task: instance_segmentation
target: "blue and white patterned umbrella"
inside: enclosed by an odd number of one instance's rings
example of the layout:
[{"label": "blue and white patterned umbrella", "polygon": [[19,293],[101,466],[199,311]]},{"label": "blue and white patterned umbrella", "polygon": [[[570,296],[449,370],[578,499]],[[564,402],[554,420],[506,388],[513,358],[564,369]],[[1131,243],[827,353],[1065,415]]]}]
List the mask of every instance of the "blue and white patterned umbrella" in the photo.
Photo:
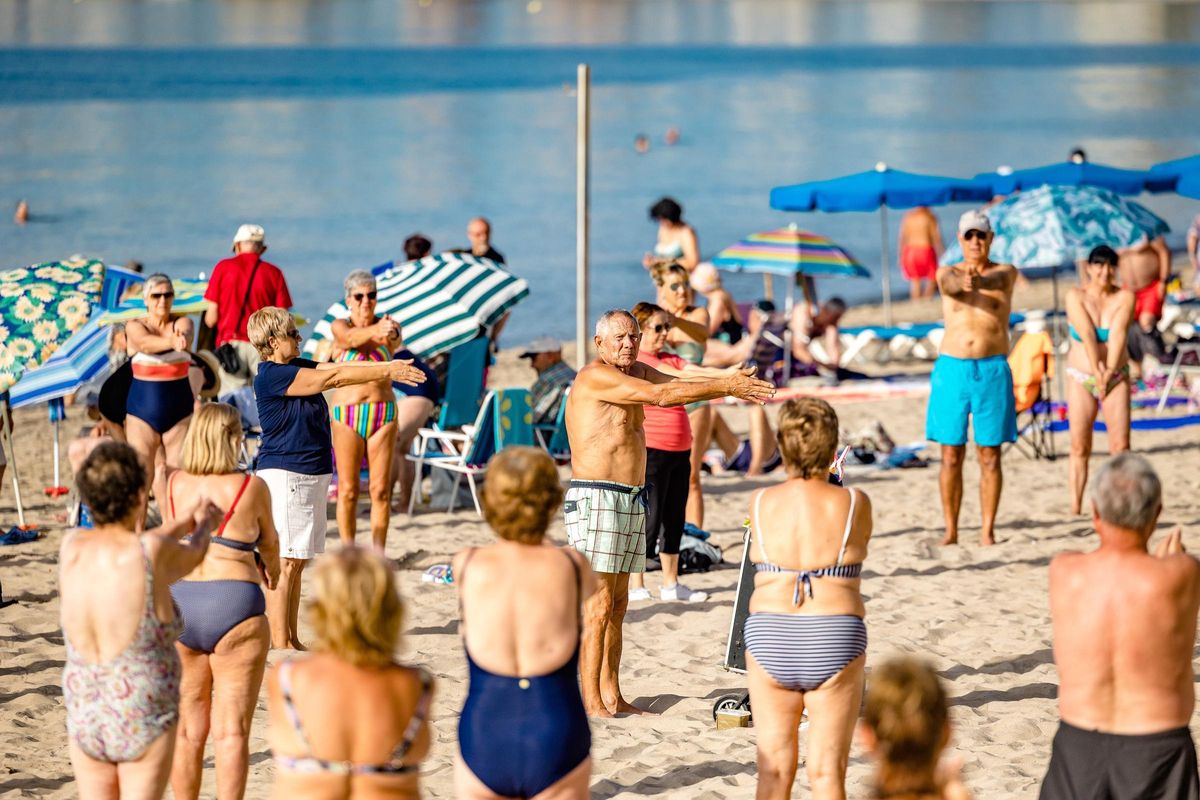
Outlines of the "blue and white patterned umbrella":
[{"label": "blue and white patterned umbrella", "polygon": [[[511,308],[529,294],[528,284],[495,262],[469,254],[448,252],[396,265],[377,276],[378,303],[375,311],[378,316],[390,316],[400,324],[405,346],[421,358],[432,357],[479,336],[481,331],[495,324]],[[331,325],[334,320],[349,318],[350,312],[343,302],[336,302],[316,324],[311,338],[305,344],[304,353],[317,355],[320,342],[331,339]]]},{"label": "blue and white patterned umbrella", "polygon": [[17,408],[44,402],[72,394],[84,384],[105,373],[111,367],[108,355],[109,343],[109,329],[101,326],[98,314],[76,332],[42,365],[26,372],[10,390],[11,406]]},{"label": "blue and white patterned umbrella", "polygon": [[[1108,190],[1087,186],[1043,186],[1010,197],[985,210],[995,233],[990,252],[991,261],[998,263],[1010,263],[1022,270],[1073,266],[1075,262],[1085,258],[1092,248],[1104,244],[1117,249],[1136,245],[1140,241],[1154,238],[1170,230],[1167,223],[1140,204],[1122,198]],[[960,246],[956,242],[942,255],[942,265],[957,263],[963,259]]]}]

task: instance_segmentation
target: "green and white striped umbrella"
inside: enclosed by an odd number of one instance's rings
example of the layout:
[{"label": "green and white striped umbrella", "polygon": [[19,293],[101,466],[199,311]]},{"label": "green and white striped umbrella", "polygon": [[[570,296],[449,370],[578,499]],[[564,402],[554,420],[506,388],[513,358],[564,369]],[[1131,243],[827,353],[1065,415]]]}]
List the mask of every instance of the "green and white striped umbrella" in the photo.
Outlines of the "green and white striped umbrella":
[{"label": "green and white striped umbrella", "polygon": [[[493,325],[529,292],[526,281],[513,275],[494,261],[469,254],[448,252],[392,266],[377,276],[378,301],[375,314],[391,317],[400,324],[405,345],[415,354],[423,358],[435,356],[476,337],[485,329]],[[330,307],[322,319],[316,323],[312,336],[305,344],[304,353],[316,355],[322,342],[331,339],[331,325],[334,320],[348,318],[350,313],[343,300]]]}]

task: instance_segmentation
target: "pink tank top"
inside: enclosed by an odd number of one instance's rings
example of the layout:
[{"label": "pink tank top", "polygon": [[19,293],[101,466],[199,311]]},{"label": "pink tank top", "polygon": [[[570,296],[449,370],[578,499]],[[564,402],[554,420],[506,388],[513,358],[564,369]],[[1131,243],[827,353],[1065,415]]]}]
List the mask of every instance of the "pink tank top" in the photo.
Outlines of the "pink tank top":
[{"label": "pink tank top", "polygon": [[[644,408],[645,416],[644,427],[647,448],[676,452],[691,450],[692,435],[686,409],[682,406],[663,408],[647,404]],[[645,352],[639,352],[638,361],[656,370],[662,363],[676,369],[684,369],[688,362],[676,355],[663,352],[656,356]]]}]

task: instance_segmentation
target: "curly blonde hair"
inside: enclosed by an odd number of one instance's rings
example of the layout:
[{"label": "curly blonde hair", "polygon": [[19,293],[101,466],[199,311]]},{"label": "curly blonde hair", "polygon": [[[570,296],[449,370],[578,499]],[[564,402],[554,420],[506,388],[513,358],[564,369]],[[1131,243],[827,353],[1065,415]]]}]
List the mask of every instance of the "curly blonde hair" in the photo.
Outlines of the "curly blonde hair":
[{"label": "curly blonde hair", "polygon": [[681,279],[690,286],[690,281],[689,274],[686,268],[679,264],[673,262],[669,263],[659,262],[654,265],[651,269],[651,276],[655,284],[660,287],[665,286],[671,276]]},{"label": "curly blonde hair", "polygon": [[778,421],[777,439],[781,453],[789,474],[805,479],[819,477],[827,472],[837,453],[839,426],[837,414],[827,402],[817,398],[804,397],[788,400],[782,407]]},{"label": "curly blonde hair", "polygon": [[900,793],[926,787],[934,775],[939,755],[947,740],[949,732],[946,694],[936,673],[928,663],[912,657],[897,657],[873,669],[866,696],[863,721],[874,735],[880,763],[877,787],[879,795]]},{"label": "curly blonde hair", "polygon": [[551,519],[561,506],[563,493],[557,470],[551,457],[539,448],[521,446],[505,448],[490,460],[482,498],[484,517],[489,525],[501,539],[527,544],[540,544]]},{"label": "curly blonde hair", "polygon": [[193,417],[184,439],[181,469],[190,474],[197,475],[222,475],[238,471],[238,451],[243,431],[239,412],[231,406],[223,403],[209,403],[202,406]]},{"label": "curly blonde hair", "polygon": [[391,570],[382,557],[368,550],[350,546],[322,557],[315,566],[313,582],[314,595],[306,610],[315,635],[315,649],[333,654],[357,666],[380,667],[392,664],[400,642],[404,608]]}]

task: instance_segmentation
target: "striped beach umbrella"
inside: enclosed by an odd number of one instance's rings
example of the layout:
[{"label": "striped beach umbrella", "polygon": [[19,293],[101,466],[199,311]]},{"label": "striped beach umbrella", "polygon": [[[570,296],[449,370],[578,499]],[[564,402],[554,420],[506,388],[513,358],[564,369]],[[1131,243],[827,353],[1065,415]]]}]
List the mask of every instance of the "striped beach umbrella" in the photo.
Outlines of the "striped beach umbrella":
[{"label": "striped beach umbrella", "polygon": [[[172,314],[187,315],[201,313],[209,308],[209,302],[203,298],[208,286],[208,280],[185,278],[173,278],[172,282],[175,294],[171,309]],[[126,298],[116,309],[106,312],[100,319],[100,325],[109,325],[125,322],[146,316],[147,310],[144,297],[139,294],[133,297]]]},{"label": "striped beach umbrella", "polygon": [[109,368],[109,330],[101,326],[98,315],[89,321],[62,344],[44,364],[25,373],[9,391],[13,409],[61,398],[74,393],[84,384],[104,374]]},{"label": "striped beach umbrella", "polygon": [[[432,357],[479,336],[482,331],[498,322],[506,312],[529,293],[527,281],[513,275],[494,261],[469,254],[448,252],[392,266],[377,276],[378,303],[375,312],[380,316],[391,316],[401,327],[405,345],[415,354],[424,358]],[[304,353],[316,355],[322,342],[331,339],[331,325],[334,320],[349,318],[349,309],[340,301],[332,306],[315,326],[312,336],[305,344]]]},{"label": "striped beach umbrella", "polygon": [[756,272],[789,275],[869,277],[870,273],[846,250],[828,238],[792,226],[753,234],[720,252],[711,262],[719,268],[734,271]]}]

